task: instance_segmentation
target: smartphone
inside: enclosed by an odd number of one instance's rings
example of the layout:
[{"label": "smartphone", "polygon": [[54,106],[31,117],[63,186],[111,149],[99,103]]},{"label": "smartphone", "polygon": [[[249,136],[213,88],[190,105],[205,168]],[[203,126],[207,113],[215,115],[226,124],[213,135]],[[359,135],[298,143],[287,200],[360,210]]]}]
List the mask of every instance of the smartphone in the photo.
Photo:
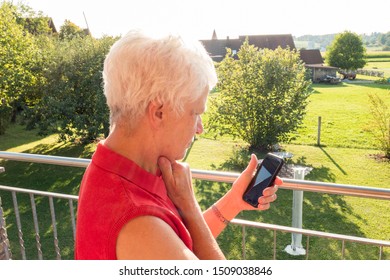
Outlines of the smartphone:
[{"label": "smartphone", "polygon": [[259,164],[256,172],[243,195],[243,200],[255,207],[259,206],[258,205],[258,200],[263,194],[263,190],[268,187],[273,185],[275,179],[280,170],[284,163],[283,158],[282,158],[271,153],[268,153],[266,156]]}]

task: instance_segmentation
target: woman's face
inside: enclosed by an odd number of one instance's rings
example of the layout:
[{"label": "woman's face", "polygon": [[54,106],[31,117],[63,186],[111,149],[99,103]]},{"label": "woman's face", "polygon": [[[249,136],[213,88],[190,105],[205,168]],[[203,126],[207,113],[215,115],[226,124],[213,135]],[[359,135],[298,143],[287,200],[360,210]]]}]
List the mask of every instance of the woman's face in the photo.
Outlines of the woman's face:
[{"label": "woman's face", "polygon": [[197,100],[185,104],[183,114],[179,115],[172,111],[169,111],[164,133],[165,135],[165,145],[163,155],[167,157],[170,160],[179,160],[184,158],[187,150],[191,145],[194,139],[195,135],[203,133],[203,126],[201,116],[206,110],[206,105],[208,94],[208,90],[206,90]]}]

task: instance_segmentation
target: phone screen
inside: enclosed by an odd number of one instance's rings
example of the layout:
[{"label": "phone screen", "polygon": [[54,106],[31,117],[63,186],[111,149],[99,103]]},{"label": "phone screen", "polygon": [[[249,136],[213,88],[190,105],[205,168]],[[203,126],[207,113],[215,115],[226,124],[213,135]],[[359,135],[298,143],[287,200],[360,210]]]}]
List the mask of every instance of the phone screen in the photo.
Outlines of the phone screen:
[{"label": "phone screen", "polygon": [[257,207],[258,203],[258,198],[261,197],[264,189],[272,185],[275,179],[283,164],[283,159],[272,154],[267,154],[263,161],[259,165],[257,171],[254,177],[248,186],[248,187],[243,196],[244,201],[245,201],[252,205],[252,206]]}]

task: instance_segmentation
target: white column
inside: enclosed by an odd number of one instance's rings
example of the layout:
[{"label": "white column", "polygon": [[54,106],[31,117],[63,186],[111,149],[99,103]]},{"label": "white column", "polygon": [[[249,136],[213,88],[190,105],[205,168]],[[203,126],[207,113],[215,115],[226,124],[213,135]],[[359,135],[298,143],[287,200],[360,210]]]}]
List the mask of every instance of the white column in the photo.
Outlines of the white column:
[{"label": "white column", "polygon": [[[294,189],[293,194],[292,217],[292,227],[302,229],[302,223],[303,201],[303,191],[295,191]],[[305,255],[306,251],[302,245],[302,234],[292,233],[291,237],[292,241],[290,246],[289,244],[285,249],[286,252],[292,255]],[[294,179],[300,180],[304,180],[307,167],[293,167],[294,173]]]}]

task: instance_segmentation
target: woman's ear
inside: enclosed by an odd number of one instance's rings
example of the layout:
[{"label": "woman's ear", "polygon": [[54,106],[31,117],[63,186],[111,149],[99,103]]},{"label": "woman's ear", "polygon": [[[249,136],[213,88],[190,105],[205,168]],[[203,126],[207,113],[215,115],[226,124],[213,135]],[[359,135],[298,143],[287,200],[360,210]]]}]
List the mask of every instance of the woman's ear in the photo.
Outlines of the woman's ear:
[{"label": "woman's ear", "polygon": [[150,122],[154,128],[157,128],[161,126],[163,119],[165,116],[165,110],[164,105],[160,103],[155,101],[151,101],[148,106],[147,108],[148,112],[148,117]]}]

